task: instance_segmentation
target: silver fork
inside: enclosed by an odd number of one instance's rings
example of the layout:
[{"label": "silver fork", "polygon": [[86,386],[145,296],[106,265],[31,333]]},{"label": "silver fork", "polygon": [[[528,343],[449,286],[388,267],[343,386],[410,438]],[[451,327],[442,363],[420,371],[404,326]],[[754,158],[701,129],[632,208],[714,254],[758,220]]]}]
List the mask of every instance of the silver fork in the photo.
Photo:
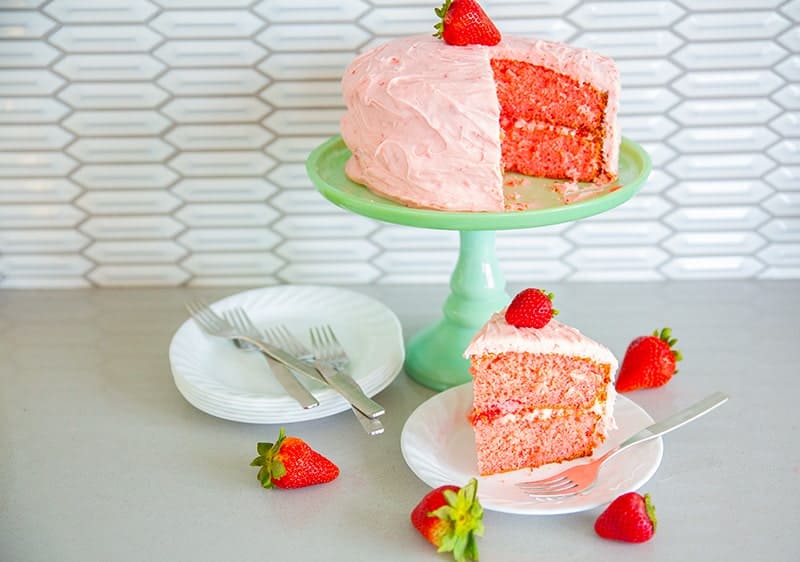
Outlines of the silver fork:
[{"label": "silver fork", "polygon": [[601,466],[611,458],[626,449],[636,444],[647,441],[664,434],[696,419],[727,401],[728,396],[720,392],[716,392],[688,408],[661,421],[651,425],[633,435],[600,457],[587,463],[567,469],[551,477],[539,480],[518,483],[515,485],[532,497],[549,498],[571,496],[582,492],[588,489],[596,482]]},{"label": "silver fork", "polygon": [[[262,352],[275,378],[287,393],[305,409],[313,408],[319,405],[318,401],[311,393],[294,375],[287,367]],[[223,312],[223,318],[243,334],[255,339],[260,339],[261,335],[243,308],[237,307]],[[232,341],[237,348],[249,351],[260,351],[254,345],[240,338],[236,338]]]},{"label": "silver fork", "polygon": [[[268,339],[276,343],[301,360],[313,364],[315,357],[314,353],[309,349],[283,325],[279,325],[272,328],[265,329],[265,334]],[[355,416],[366,432],[370,435],[378,435],[384,433],[384,427],[381,421],[376,418],[369,418],[357,408],[351,404],[351,409]]]}]

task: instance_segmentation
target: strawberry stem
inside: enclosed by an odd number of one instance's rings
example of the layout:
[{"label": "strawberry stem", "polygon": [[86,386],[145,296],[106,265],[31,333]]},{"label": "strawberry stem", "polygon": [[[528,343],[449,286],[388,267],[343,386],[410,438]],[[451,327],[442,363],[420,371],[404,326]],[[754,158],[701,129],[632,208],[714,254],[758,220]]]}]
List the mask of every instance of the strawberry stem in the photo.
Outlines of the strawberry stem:
[{"label": "strawberry stem", "polygon": [[442,6],[434,9],[435,13],[441,20],[433,26],[437,31],[432,35],[438,38],[442,38],[444,27],[444,19],[450,7],[452,0],[445,0]]}]

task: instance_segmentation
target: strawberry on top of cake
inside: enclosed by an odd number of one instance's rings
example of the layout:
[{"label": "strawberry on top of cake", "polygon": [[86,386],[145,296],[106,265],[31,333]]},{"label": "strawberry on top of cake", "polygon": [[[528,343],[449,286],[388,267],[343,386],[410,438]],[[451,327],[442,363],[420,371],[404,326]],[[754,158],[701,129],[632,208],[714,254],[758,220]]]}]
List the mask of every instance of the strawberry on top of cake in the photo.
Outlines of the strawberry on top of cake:
[{"label": "strawberry on top of cake", "polygon": [[503,195],[503,175],[505,171],[577,182],[607,183],[616,178],[621,135],[617,121],[620,87],[619,73],[613,60],[592,51],[557,42],[501,35],[484,13],[474,15],[475,0],[454,0],[436,11],[443,19],[436,35],[416,35],[387,42],[355,58],[343,74],[342,89],[347,110],[341,121],[341,134],[352,155],[346,165],[346,176],[378,194],[408,206],[451,211],[502,211],[509,207]]},{"label": "strawberry on top of cake", "polygon": [[474,429],[479,472],[484,475],[540,466],[590,455],[602,443],[613,426],[614,376],[619,362],[608,348],[584,335],[576,329],[545,315],[546,323],[538,327],[514,325],[529,315],[540,315],[538,299],[531,299],[530,291],[541,292],[547,301],[550,297],[538,289],[528,289],[516,297],[507,309],[495,313],[474,337],[465,352],[473,378],[473,408],[470,419]]}]

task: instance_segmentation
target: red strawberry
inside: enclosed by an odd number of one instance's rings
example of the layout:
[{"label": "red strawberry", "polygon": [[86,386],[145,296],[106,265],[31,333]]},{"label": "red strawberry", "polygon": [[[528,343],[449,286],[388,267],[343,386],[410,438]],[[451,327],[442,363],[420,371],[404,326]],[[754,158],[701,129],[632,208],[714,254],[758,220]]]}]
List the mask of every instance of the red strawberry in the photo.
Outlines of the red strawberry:
[{"label": "red strawberry", "polygon": [[505,314],[505,318],[508,323],[514,326],[521,327],[543,328],[553,317],[558,314],[558,310],[553,309],[552,304],[553,293],[546,293],[543,289],[530,288],[522,291],[516,295],[507,309]]},{"label": "red strawberry", "polygon": [[668,327],[659,331],[655,330],[652,335],[638,337],[631,342],[624,357],[615,385],[618,392],[626,392],[644,388],[653,388],[666,384],[677,371],[676,362],[682,359],[681,352],[672,348],[678,339],[671,338],[671,331]]},{"label": "red strawberry", "polygon": [[651,502],[649,494],[642,496],[635,492],[629,492],[618,497],[603,511],[597,519],[594,526],[596,533],[603,538],[638,543],[647,541],[654,535],[657,523],[655,513],[655,508]]},{"label": "red strawberry", "polygon": [[286,436],[283,428],[281,428],[276,443],[258,443],[257,450],[259,455],[249,464],[261,467],[257,476],[264,488],[272,488],[276,486],[282,488],[297,488],[329,482],[335,479],[339,473],[339,469],[334,463],[314,450],[304,441],[298,437]]},{"label": "red strawberry", "polygon": [[426,494],[413,510],[410,517],[412,524],[428,541],[438,548],[438,552],[452,552],[455,560],[461,562],[468,560],[478,560],[476,537],[483,534],[483,509],[477,498],[477,480],[473,478],[462,488],[452,485],[441,486]]},{"label": "red strawberry", "polygon": [[475,0],[446,0],[440,8],[435,9],[435,14],[443,20],[435,25],[437,32],[433,35],[443,38],[446,43],[450,45],[462,46],[479,44],[489,46],[495,45],[501,41],[501,34],[491,20]]}]

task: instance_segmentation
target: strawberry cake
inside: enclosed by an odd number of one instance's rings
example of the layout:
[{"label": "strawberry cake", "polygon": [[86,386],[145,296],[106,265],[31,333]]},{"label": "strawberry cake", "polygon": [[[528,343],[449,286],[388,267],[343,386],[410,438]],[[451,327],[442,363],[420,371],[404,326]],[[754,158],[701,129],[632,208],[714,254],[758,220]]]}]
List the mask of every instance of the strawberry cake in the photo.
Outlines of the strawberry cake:
[{"label": "strawberry cake", "polygon": [[474,429],[479,473],[484,476],[524,468],[531,468],[590,455],[605,439],[609,430],[613,427],[613,406],[615,395],[613,380],[618,364],[614,355],[604,346],[580,333],[577,329],[551,319],[542,327],[521,327],[511,324],[506,318],[515,305],[514,301],[508,308],[494,314],[473,339],[465,352],[470,361],[470,370],[473,376],[473,408],[469,419]]},{"label": "strawberry cake", "polygon": [[620,76],[614,60],[591,51],[558,42],[499,36],[494,44],[454,45],[432,35],[417,35],[389,41],[355,58],[343,73],[342,86],[346,110],[341,120],[341,135],[351,154],[345,170],[348,177],[379,195],[410,207],[450,211],[497,212],[516,208],[503,196],[504,172],[576,182],[592,182],[596,188],[616,179],[621,136],[617,120],[620,91]]}]

